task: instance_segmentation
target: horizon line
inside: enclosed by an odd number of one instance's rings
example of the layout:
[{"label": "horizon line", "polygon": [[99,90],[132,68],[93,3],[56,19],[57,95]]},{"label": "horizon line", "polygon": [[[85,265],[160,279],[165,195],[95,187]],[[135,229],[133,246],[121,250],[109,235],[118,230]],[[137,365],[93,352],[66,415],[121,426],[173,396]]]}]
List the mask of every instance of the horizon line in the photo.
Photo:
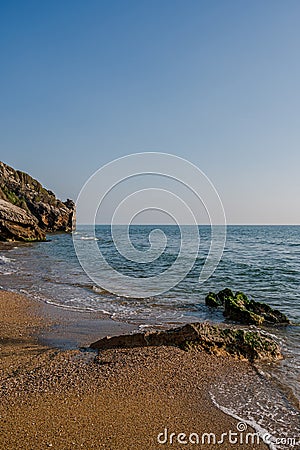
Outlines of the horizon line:
[{"label": "horizon line", "polygon": [[[213,225],[214,226],[300,226],[300,224],[278,223],[228,223],[226,224],[217,224]],[[117,223],[119,224],[114,224],[114,226],[154,226],[152,225],[158,226],[162,225],[163,226],[192,226],[195,224],[183,224],[177,225],[179,224],[159,223],[136,223],[132,224],[122,223]],[[92,226],[96,225],[103,226],[109,226],[113,224],[109,223],[95,223],[97,224],[89,223],[77,223],[76,225],[83,226]],[[212,226],[212,225],[212,224],[204,223],[198,223],[197,226]]]}]

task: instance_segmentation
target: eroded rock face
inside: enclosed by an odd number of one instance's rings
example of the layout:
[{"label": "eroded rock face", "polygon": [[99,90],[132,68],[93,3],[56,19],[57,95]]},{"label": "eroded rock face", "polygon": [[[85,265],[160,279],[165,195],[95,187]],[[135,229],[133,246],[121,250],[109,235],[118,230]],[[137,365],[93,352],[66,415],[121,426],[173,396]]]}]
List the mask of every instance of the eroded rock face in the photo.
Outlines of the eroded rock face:
[{"label": "eroded rock face", "polygon": [[120,348],[128,348],[150,346],[160,346],[162,345],[179,347],[186,350],[193,349],[203,350],[212,354],[223,355],[230,355],[242,359],[247,359],[251,361],[260,360],[277,360],[282,358],[279,346],[271,337],[263,336],[259,332],[241,329],[231,328],[225,328],[204,323],[193,323],[180,327],[163,331],[157,331],[110,337],[106,337],[90,345],[91,348],[101,350]]},{"label": "eroded rock face", "polygon": [[225,289],[216,294],[210,292],[205,299],[207,306],[214,307],[224,306],[224,316],[232,320],[245,324],[253,324],[257,325],[268,324],[288,324],[290,322],[286,315],[277,310],[273,309],[268,305],[264,303],[257,302],[253,300],[249,300],[245,294],[241,292],[236,292],[235,294],[229,289]]},{"label": "eroded rock face", "polygon": [[[0,199],[4,200],[20,208],[37,219],[37,226],[44,232],[54,232],[58,231],[67,232],[71,232],[75,226],[75,205],[73,201],[68,199],[65,203],[56,198],[52,191],[47,190],[36,180],[26,173],[16,170],[5,164],[0,161]],[[15,233],[15,240],[18,240],[17,233]],[[4,239],[4,233],[1,238]]]},{"label": "eroded rock face", "polygon": [[37,219],[29,212],[27,212],[23,209],[3,200],[0,200],[0,240],[5,241],[12,241],[16,240],[25,241],[38,241],[46,239],[45,233],[39,228]]}]

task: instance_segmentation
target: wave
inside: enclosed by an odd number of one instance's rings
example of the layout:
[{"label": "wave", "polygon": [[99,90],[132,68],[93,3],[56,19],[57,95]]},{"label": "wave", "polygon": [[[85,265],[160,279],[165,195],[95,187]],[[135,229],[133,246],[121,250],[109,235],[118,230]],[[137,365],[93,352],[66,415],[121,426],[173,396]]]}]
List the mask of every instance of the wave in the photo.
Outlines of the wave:
[{"label": "wave", "polygon": [[230,416],[239,421],[238,425],[237,423],[237,429],[239,427],[238,426],[244,424],[245,426],[244,430],[240,431],[245,431],[248,425],[254,429],[258,434],[261,439],[266,443],[270,449],[271,450],[277,450],[278,448],[276,445],[271,442],[266,442],[266,437],[271,438],[271,434],[264,428],[259,425],[258,423],[253,420],[246,420],[237,415],[234,411],[226,407],[219,404],[216,400],[214,396],[210,391],[209,393],[212,401],[215,406],[224,413]]},{"label": "wave", "polygon": [[90,236],[83,236],[79,238],[82,240],[91,241],[99,241],[99,238]]},{"label": "wave", "polygon": [[0,255],[0,264],[6,264],[12,262],[13,260],[3,255]]},{"label": "wave", "polygon": [[287,395],[287,393],[274,379],[271,372],[269,372],[269,365],[260,363],[259,368],[254,368],[256,375],[252,370],[246,373],[236,373],[231,376],[221,379],[219,383],[211,386],[209,393],[213,402],[221,411],[250,426],[261,436],[268,436],[268,444],[270,449],[285,449],[290,447],[286,445],[289,438],[298,441],[298,437],[300,432],[299,421],[300,416],[298,408]]}]

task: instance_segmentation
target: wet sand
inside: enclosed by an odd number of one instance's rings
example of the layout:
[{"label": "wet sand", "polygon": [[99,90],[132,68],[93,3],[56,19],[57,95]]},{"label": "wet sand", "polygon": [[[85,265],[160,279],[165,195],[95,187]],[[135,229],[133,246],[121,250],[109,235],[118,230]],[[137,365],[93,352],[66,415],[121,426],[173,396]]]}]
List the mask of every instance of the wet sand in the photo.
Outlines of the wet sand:
[{"label": "wet sand", "polygon": [[[264,449],[268,447],[263,444],[233,445],[226,441],[222,444],[181,444],[176,441],[179,433],[197,433],[201,438],[203,433],[215,433],[217,439],[230,430],[236,432],[237,421],[226,415],[214,406],[209,395],[210,386],[225,376],[232,377],[238,373],[253,371],[249,363],[226,358],[221,358],[194,351],[186,352],[173,347],[143,348],[104,351],[98,356],[93,352],[74,350],[61,350],[75,345],[84,346],[106,334],[117,334],[130,331],[131,326],[98,318],[91,314],[73,312],[69,315],[58,308],[51,307],[15,294],[0,291],[0,393],[1,397],[0,410],[1,422],[0,449],[11,450],[17,449],[28,450],[52,448],[60,450],[78,449],[139,450],[166,448],[178,449],[183,448],[218,448],[227,450],[238,447],[245,449]],[[163,433],[160,437],[163,443],[165,436],[163,431],[167,428],[168,444],[158,443],[157,439],[158,433]],[[65,346],[60,343],[65,339]]]}]

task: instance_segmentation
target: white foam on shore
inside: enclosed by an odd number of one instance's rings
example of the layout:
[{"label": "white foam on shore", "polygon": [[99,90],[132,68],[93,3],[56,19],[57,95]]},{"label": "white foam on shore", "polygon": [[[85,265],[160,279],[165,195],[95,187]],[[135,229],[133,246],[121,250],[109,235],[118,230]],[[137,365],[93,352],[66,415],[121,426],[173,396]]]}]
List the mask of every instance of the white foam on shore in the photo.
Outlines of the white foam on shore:
[{"label": "white foam on shore", "polygon": [[6,264],[12,261],[11,259],[3,255],[0,255],[0,264]]},{"label": "white foam on shore", "polygon": [[86,312],[91,312],[104,313],[102,314],[107,315],[111,316],[111,313],[103,309],[97,309],[90,307],[84,307],[66,305],[47,299],[48,300],[43,299],[42,301],[45,303],[56,307],[67,311],[79,312],[83,313]]},{"label": "white foam on shore", "polygon": [[11,266],[14,266],[13,259],[6,257],[8,256],[0,255],[0,274],[3,275],[11,275],[17,271]]},{"label": "white foam on shore", "polygon": [[[258,424],[258,423],[253,420],[245,419],[239,416],[233,411],[232,410],[221,405],[217,402],[214,396],[211,392],[209,392],[211,399],[213,403],[218,409],[242,423],[244,423],[248,425],[254,429],[259,435],[263,442],[267,444],[270,449],[271,450],[276,450],[279,448],[274,444],[270,442],[269,442],[271,438],[272,435],[265,429]],[[268,436],[268,442],[265,442],[264,437]]]},{"label": "white foam on shore", "polygon": [[99,239],[95,237],[83,236],[79,238],[82,240],[93,241],[98,241]]}]

